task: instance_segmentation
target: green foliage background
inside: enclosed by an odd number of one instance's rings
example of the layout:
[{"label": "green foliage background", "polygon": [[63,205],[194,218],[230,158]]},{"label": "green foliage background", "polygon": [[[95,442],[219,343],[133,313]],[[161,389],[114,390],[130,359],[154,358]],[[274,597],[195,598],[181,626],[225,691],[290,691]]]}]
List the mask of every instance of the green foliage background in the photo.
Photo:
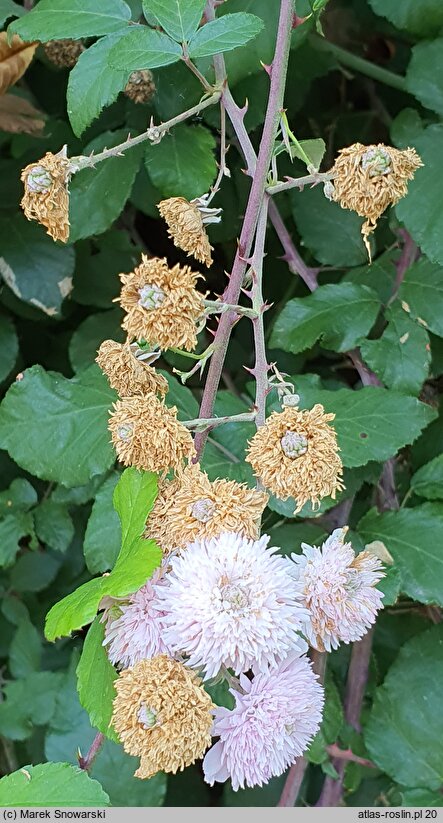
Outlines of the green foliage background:
[{"label": "green foliage background", "polygon": [[[143,8],[140,0],[40,0],[36,9],[49,13],[44,26],[11,0],[0,0],[0,26],[17,17],[12,28],[27,39],[93,38],[72,73],[54,68],[40,48],[24,78],[11,91],[46,113],[43,136],[0,132],[2,195],[0,205],[0,376],[3,398],[0,408],[0,647],[3,700],[0,704],[0,772],[0,804],[275,806],[285,777],[262,788],[233,793],[229,786],[206,787],[199,764],[176,776],[158,775],[146,782],[133,779],[136,762],[109,736],[89,776],[76,769],[78,748],[85,755],[97,729],[106,730],[113,675],[102,648],[99,622],[86,631],[104,591],[127,593],[141,584],[136,575],[146,551],[153,569],[156,548],[141,545],[137,506],[140,478],[128,474],[115,499],[123,528],[111,502],[120,475],[107,432],[108,411],[115,397],[93,360],[103,338],[122,339],[121,314],[112,301],[119,292],[118,272],[131,271],[143,249],[174,262],[187,260],[170,242],[155,205],[166,196],[196,197],[206,192],[216,177],[219,136],[217,107],[172,131],[159,145],[140,147],[75,176],[72,186],[70,244],[54,244],[40,225],[28,222],[20,211],[20,168],[67,143],[69,156],[113,146],[154,122],[167,120],[199,102],[201,89],[163,33],[147,45],[139,31],[127,36],[127,19],[139,20]],[[443,672],[443,630],[439,624],[443,599],[443,421],[439,409],[443,369],[443,212],[441,206],[441,170],[443,163],[443,8],[440,0],[330,0],[321,21],[326,40],[339,48],[326,48],[311,20],[294,31],[285,101],[289,123],[299,139],[323,138],[326,143],[325,170],[331,166],[337,149],[355,142],[415,146],[424,162],[405,199],[378,221],[371,266],[360,238],[361,219],[324,199],[320,187],[277,196],[278,206],[307,265],[320,269],[319,287],[312,296],[283,259],[277,235],[269,228],[264,280],[269,357],[292,379],[304,406],[319,402],[334,413],[347,484],[338,501],[324,500],[317,518],[307,507],[293,519],[293,503],[271,499],[263,525],[283,552],[296,551],[301,541],[317,542],[334,527],[345,505],[356,546],[382,540],[394,560],[385,584],[385,606],[376,626],[360,734],[346,725],[342,709],[350,650],[344,646],[328,660],[327,707],[322,730],[313,745],[298,804],[316,804],[324,777],[335,773],[326,747],[334,743],[372,761],[375,769],[349,762],[343,779],[347,805],[442,805],[443,759],[443,717],[440,685]],[[279,3],[266,0],[229,0],[218,12],[226,17],[219,45],[227,53],[228,78],[237,103],[249,102],[245,123],[256,148],[267,100],[268,79],[260,64],[272,60]],[[213,203],[223,208],[223,222],[208,228],[216,259],[206,278],[212,293],[222,293],[235,251],[250,184],[243,171],[244,163],[230,132],[229,177]],[[248,410],[254,395],[243,365],[251,366],[251,331],[246,320],[234,332],[215,412],[226,415]],[[212,433],[202,464],[210,476],[252,481],[243,453],[253,424],[222,426]],[[161,365],[171,382],[168,403],[177,405],[182,419],[197,417],[201,383],[194,379],[183,387],[171,371],[188,365],[180,356],[166,353]],[[141,49],[149,56],[157,90],[151,104],[137,106],[120,93]],[[384,461],[392,459],[400,510],[377,513],[378,483]],[[395,294],[395,276],[405,229],[421,251]],[[241,27],[229,28],[229,13],[256,14],[266,25],[244,48]],[[213,48],[199,32],[192,51],[202,72],[209,72]],[[48,631],[51,639],[74,632],[52,643],[42,637],[48,609],[81,586],[71,614],[64,606],[52,611]],[[383,385],[362,387],[355,365],[355,349]],[[303,174],[301,163],[279,156],[280,176]],[[198,20],[202,2],[187,0],[189,32]],[[130,541],[135,568],[118,565]],[[402,82],[384,82],[379,69],[393,72]],[[309,2],[297,3],[297,15],[309,14]],[[145,1],[146,10],[153,13],[160,0]],[[352,55],[365,59],[361,72]],[[114,568],[109,579],[95,576]]]}]

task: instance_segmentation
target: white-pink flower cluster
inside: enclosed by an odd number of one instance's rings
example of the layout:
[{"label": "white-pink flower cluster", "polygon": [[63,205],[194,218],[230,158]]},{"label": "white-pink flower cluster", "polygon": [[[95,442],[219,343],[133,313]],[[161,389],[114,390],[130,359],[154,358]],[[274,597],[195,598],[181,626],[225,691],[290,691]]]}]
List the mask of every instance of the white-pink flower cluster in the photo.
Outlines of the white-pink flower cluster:
[{"label": "white-pink flower cluster", "polygon": [[204,759],[205,779],[211,784],[231,778],[234,790],[246,786],[261,785],[281,773],[305,751],[320,726],[324,693],[306,655],[307,641],[316,648],[328,650],[360,638],[374,621],[383,595],[374,587],[383,575],[379,560],[365,551],[356,556],[350,544],[344,542],[346,528],[334,532],[321,548],[302,545],[303,554],[285,558],[267,545],[270,537],[264,536],[255,541],[239,534],[227,532],[211,539],[195,540],[180,553],[169,555],[160,570],[135,594],[122,603],[105,604],[105,640],[110,660],[121,667],[133,666],[137,662],[164,653],[198,670],[205,679],[226,675],[228,670],[239,676],[238,685],[231,689],[235,702],[233,710],[217,707],[212,735],[219,738]]},{"label": "white-pink flower cluster", "polygon": [[302,543],[302,555],[292,554],[293,567],[292,571],[305,606],[308,619],[304,625],[303,632],[311,646],[321,651],[330,651],[337,648],[341,642],[346,644],[361,639],[376,620],[377,613],[382,607],[383,594],[374,586],[384,577],[382,564],[376,556],[364,550],[356,556],[350,542],[345,542],[347,528],[336,529],[320,548]]}]

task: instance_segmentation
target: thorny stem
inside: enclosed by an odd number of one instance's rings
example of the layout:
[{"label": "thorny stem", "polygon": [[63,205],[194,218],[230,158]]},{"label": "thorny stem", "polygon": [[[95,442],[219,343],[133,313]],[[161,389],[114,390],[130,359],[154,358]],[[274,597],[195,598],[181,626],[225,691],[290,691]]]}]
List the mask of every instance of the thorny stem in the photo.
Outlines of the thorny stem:
[{"label": "thorny stem", "polygon": [[[267,181],[267,177],[279,124],[283,100],[291,37],[294,0],[281,0],[279,20],[268,102],[259,151],[237,251],[228,285],[222,299],[229,303],[238,303],[240,293],[253,242]],[[215,350],[209,368],[199,414],[204,418],[211,417],[233,325],[236,319],[234,315],[228,313],[221,316],[214,342]],[[195,446],[199,458],[206,442],[206,432],[200,432],[195,439]],[[219,70],[224,68],[218,60]]]},{"label": "thorny stem", "polygon": [[333,179],[333,175],[330,173],[324,173],[316,172],[311,174],[296,178],[287,177],[284,182],[281,182],[268,186],[267,190],[270,195],[274,195],[293,188],[303,189],[305,185],[316,185],[320,183],[324,183]]},{"label": "thorny stem", "polygon": [[256,383],[255,406],[257,410],[255,421],[257,429],[265,424],[266,414],[266,398],[269,386],[268,381],[269,366],[267,361],[263,317],[265,308],[262,289],[263,271],[263,262],[268,214],[269,197],[265,194],[258,221],[255,242],[254,251],[251,261],[251,272],[252,280],[251,295],[252,305],[255,312],[255,317],[252,322],[253,328],[255,355],[255,362],[253,373]]},{"label": "thorny stem", "polygon": [[203,300],[204,304],[208,314],[223,314],[229,311],[237,313],[235,314],[246,316],[252,319],[256,318],[259,314],[255,308],[250,308],[235,304],[229,304],[222,301]]},{"label": "thorny stem", "polygon": [[181,421],[181,424],[192,431],[201,432],[207,432],[217,427],[228,423],[247,422],[255,421],[256,415],[256,411],[251,412],[247,412],[236,415],[226,416],[221,417],[203,418],[199,417],[191,420]]},{"label": "thorny stem", "polygon": [[91,745],[89,750],[84,758],[79,754],[78,759],[79,766],[81,770],[89,771],[93,764],[94,760],[102,746],[105,740],[105,735],[99,732],[98,732],[95,737]]},{"label": "thorny stem", "polygon": [[132,138],[128,136],[127,140],[117,146],[104,150],[98,154],[87,156],[82,155],[70,158],[71,173],[74,174],[85,168],[94,168],[96,164],[112,157],[121,156],[127,150],[148,140],[156,143],[174,126],[186,120],[219,101],[221,96],[221,91],[214,91],[210,96],[202,99],[198,104],[163,123],[157,126],[152,125],[145,132]]},{"label": "thorny stem", "polygon": [[328,52],[337,59],[340,64],[391,87],[404,92],[408,92],[406,78],[394,73],[352,53],[330,42],[323,37],[313,34],[310,39],[313,45],[320,50]]},{"label": "thorny stem", "polygon": [[224,176],[230,177],[230,172],[226,165],[226,156],[228,148],[226,142],[226,111],[222,100],[220,100],[220,158],[218,175],[214,184],[211,188],[211,192],[206,201],[207,207],[219,190]]},{"label": "thorny stem", "polygon": [[376,768],[375,764],[371,761],[365,758],[360,757],[353,753],[351,749],[344,750],[339,748],[339,747],[336,743],[326,746],[326,750],[328,754],[339,759],[349,762],[355,762],[360,765],[364,766],[368,768]]}]

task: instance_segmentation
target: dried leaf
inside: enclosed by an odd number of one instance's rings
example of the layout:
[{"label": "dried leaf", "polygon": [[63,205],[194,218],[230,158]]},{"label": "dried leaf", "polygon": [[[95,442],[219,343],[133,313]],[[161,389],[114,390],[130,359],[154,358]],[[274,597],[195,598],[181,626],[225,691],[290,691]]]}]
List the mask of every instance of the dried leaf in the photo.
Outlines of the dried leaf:
[{"label": "dried leaf", "polygon": [[23,98],[11,94],[0,96],[0,131],[38,135],[42,134],[45,123],[43,113],[36,109],[33,105]]},{"label": "dried leaf", "polygon": [[27,69],[35,53],[38,43],[24,43],[18,35],[14,35],[10,44],[7,43],[7,32],[0,32],[0,94],[4,94],[10,86],[17,82]]}]

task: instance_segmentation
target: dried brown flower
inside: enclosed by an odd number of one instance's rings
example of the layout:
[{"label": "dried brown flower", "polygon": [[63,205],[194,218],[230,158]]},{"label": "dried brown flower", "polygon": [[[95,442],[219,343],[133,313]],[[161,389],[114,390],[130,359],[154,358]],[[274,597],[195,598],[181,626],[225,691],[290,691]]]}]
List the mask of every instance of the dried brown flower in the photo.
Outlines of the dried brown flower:
[{"label": "dried brown flower", "polygon": [[130,99],[137,104],[149,102],[153,97],[156,89],[153,75],[151,71],[147,70],[138,70],[132,72],[130,76],[127,84],[124,90],[125,95]]},{"label": "dried brown flower", "polygon": [[334,499],[337,492],[344,488],[342,481],[342,465],[339,457],[335,430],[327,424],[334,419],[335,414],[325,414],[323,406],[317,403],[311,410],[301,410],[295,407],[287,407],[281,412],[273,412],[267,420],[266,424],[259,429],[250,442],[246,460],[251,464],[256,476],[260,477],[265,487],[282,500],[294,497],[297,505],[294,514],[298,513],[306,502],[310,500],[314,508],[324,496],[330,496]]},{"label": "dried brown flower", "polygon": [[202,687],[200,678],[190,669],[163,654],[147,660],[142,660],[133,667],[122,671],[115,682],[116,693],[112,722],[126,753],[140,757],[140,765],[135,774],[136,778],[147,779],[159,771],[176,773],[202,757],[211,743],[212,712],[213,704],[209,696]]},{"label": "dried brown flower", "polygon": [[49,152],[38,162],[30,164],[23,169],[21,176],[25,189],[21,204],[26,217],[30,220],[36,220],[45,226],[48,234],[55,240],[67,241],[69,236],[69,194],[68,187],[70,176],[70,163],[66,157],[66,146],[55,155]]},{"label": "dried brown flower", "polygon": [[143,395],[147,393],[159,394],[164,396],[168,390],[168,382],[164,377],[156,372],[154,368],[145,363],[136,356],[138,350],[137,346],[131,346],[127,343],[123,345],[113,340],[105,340],[100,346],[96,361],[107,377],[112,388],[116,390],[120,396],[130,396]]},{"label": "dried brown flower", "polygon": [[407,183],[414,177],[414,173],[423,163],[414,148],[399,150],[383,144],[365,146],[359,142],[341,150],[331,170],[333,181],[328,187],[328,196],[340,204],[343,208],[352,210],[366,219],[362,227],[362,236],[370,258],[369,235],[375,230],[378,219],[388,206],[396,203],[407,194]]},{"label": "dried brown flower", "polygon": [[158,205],[159,212],[168,225],[168,233],[175,245],[209,267],[212,263],[211,246],[205,229],[203,216],[196,203],[190,202],[182,197],[174,197],[161,201]]},{"label": "dried brown flower", "polygon": [[251,489],[246,485],[224,479],[220,479],[210,482],[206,473],[201,470],[199,464],[189,464],[173,481],[166,481],[160,486],[159,493],[148,519],[144,537],[154,539],[166,554],[177,548],[182,548],[196,539],[212,538],[226,531],[240,533],[254,540],[258,538],[260,529],[260,519],[269,497],[264,493]]},{"label": "dried brown flower", "polygon": [[186,266],[181,267],[177,264],[170,270],[166,258],[150,258],[142,254],[142,262],[132,273],[119,275],[123,285],[119,301],[123,309],[127,314],[122,324],[130,337],[139,340],[143,339],[151,345],[159,345],[161,349],[174,348],[184,348],[189,351],[197,346],[197,333],[196,324],[204,312],[203,296],[194,288],[199,275]]},{"label": "dried brown flower", "polygon": [[76,64],[81,54],[86,50],[81,40],[64,39],[62,40],[52,40],[44,44],[44,51],[49,61],[59,68],[73,68]]},{"label": "dried brown flower", "polygon": [[111,436],[119,460],[126,466],[131,466],[148,471],[157,472],[166,472],[171,468],[178,471],[184,459],[193,457],[195,452],[191,433],[176,419],[177,411],[176,407],[168,407],[153,394],[147,394],[142,397],[124,397],[116,402],[109,421]]}]

